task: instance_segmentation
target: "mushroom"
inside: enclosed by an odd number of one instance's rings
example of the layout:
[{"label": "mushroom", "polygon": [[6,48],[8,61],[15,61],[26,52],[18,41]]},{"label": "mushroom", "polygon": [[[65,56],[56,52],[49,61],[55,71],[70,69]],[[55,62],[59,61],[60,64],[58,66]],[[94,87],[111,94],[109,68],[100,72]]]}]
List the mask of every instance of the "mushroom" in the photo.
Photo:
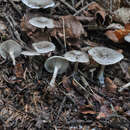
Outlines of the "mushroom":
[{"label": "mushroom", "polygon": [[57,74],[61,74],[65,72],[69,65],[69,63],[64,57],[60,56],[53,56],[49,58],[48,58],[45,63],[44,66],[47,71],[51,73],[53,73],[53,74],[52,78],[50,82],[50,86],[51,88],[55,87],[55,81]]},{"label": "mushroom", "polygon": [[91,49],[88,51],[88,52],[91,57],[92,55],[92,57],[97,63],[101,65],[101,67],[98,77],[99,83],[102,85],[104,85],[104,70],[106,65],[111,65],[116,63],[123,59],[124,57],[122,54],[112,49],[105,47],[95,47]]},{"label": "mushroom", "polygon": [[5,59],[9,58],[8,57],[9,55],[12,60],[13,62],[13,65],[15,65],[15,58],[17,57],[21,54],[22,48],[16,41],[12,40],[6,40],[8,41],[4,41],[4,42],[0,44],[0,55]]},{"label": "mushroom", "polygon": [[55,50],[55,45],[52,43],[48,41],[39,41],[41,42],[33,43],[32,45],[35,50],[39,53],[41,54],[50,52]]},{"label": "mushroom", "polygon": [[33,17],[35,18],[31,18],[29,21],[30,24],[36,27],[41,28],[46,28],[44,27],[50,28],[54,28],[55,26],[54,21],[55,20],[44,17]]},{"label": "mushroom", "polygon": [[27,56],[34,56],[39,55],[41,54],[35,51],[22,51],[21,54]]},{"label": "mushroom", "polygon": [[130,33],[124,37],[124,40],[129,43],[130,43]]},{"label": "mushroom", "polygon": [[73,51],[69,51],[64,54],[64,56],[68,61],[72,62],[76,62],[75,67],[75,71],[77,71],[78,65],[78,63],[89,63],[89,59],[88,55],[84,52],[77,50],[71,50]]},{"label": "mushroom", "polygon": [[23,3],[27,6],[31,8],[37,9],[42,8],[46,8],[44,9],[51,7],[53,7],[55,4],[53,0],[22,0]]}]

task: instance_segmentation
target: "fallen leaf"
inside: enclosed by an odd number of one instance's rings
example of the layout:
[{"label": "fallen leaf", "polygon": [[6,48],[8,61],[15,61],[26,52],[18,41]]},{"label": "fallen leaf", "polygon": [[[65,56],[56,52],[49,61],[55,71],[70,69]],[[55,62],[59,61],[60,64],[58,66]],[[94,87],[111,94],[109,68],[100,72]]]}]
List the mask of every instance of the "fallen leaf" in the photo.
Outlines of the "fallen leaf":
[{"label": "fallen leaf", "polygon": [[87,11],[84,11],[84,12],[87,17],[91,17],[90,16],[95,18],[98,24],[104,24],[106,19],[107,14],[106,13],[103,7],[101,7],[98,3],[94,2],[91,2],[88,6]]},{"label": "fallen leaf", "polygon": [[32,43],[34,43],[42,41],[50,41],[50,37],[48,33],[47,32],[37,31],[34,33],[33,33],[30,35],[29,36],[31,39]]},{"label": "fallen leaf", "polygon": [[120,29],[118,30],[114,30],[116,31],[110,30],[108,30],[105,34],[108,38],[114,42],[119,43],[123,42],[124,40],[124,36],[126,36],[129,32],[130,34],[130,30],[124,29]]},{"label": "fallen leaf", "polygon": [[87,110],[89,111],[82,111],[81,113],[86,115],[89,114],[96,114],[96,112],[94,111]]},{"label": "fallen leaf", "polygon": [[111,9],[111,11],[114,11],[120,8],[125,0],[101,0],[103,1],[98,1],[98,3],[106,9]]},{"label": "fallen leaf", "polygon": [[90,109],[93,109],[93,106],[91,105],[83,105],[81,106],[80,107],[80,113],[87,115],[88,114],[93,114],[91,115],[96,114],[96,112]]},{"label": "fallen leaf", "polygon": [[126,24],[130,22],[130,8],[127,8],[124,7],[120,8],[112,13],[114,14],[113,17],[113,21],[115,21],[121,23]]},{"label": "fallen leaf", "polygon": [[35,32],[36,28],[37,27],[32,26],[29,22],[29,19],[33,18],[31,17],[35,17],[39,14],[37,13],[33,13],[29,12],[25,14],[21,20],[20,26],[21,26],[22,31],[26,32],[27,34],[31,32]]},{"label": "fallen leaf", "polygon": [[84,29],[82,25],[78,19],[74,16],[70,15],[66,15],[68,16],[62,16],[62,17],[58,19],[60,20],[56,22],[55,20],[56,28],[57,29],[54,29],[51,33],[51,35],[55,37],[57,34],[62,38],[64,38],[65,35],[65,38],[80,38],[81,35],[84,34]]},{"label": "fallen leaf", "polygon": [[114,93],[116,93],[117,87],[112,80],[108,77],[106,77],[105,81],[107,89],[111,92]]},{"label": "fallen leaf", "polygon": [[62,83],[67,92],[70,92],[71,90],[71,86],[70,88],[71,83],[70,79],[68,77],[64,76],[62,80]]}]

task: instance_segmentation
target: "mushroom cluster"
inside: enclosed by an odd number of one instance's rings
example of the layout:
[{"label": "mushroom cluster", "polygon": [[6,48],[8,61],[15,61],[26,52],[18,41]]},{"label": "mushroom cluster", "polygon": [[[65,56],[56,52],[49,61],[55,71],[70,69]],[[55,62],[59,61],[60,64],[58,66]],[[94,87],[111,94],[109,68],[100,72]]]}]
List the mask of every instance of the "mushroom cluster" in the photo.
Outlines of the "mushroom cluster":
[{"label": "mushroom cluster", "polygon": [[[49,89],[51,89],[55,87],[55,82],[57,75],[57,74],[61,74],[65,72],[69,66],[69,64],[70,62],[74,64],[75,67],[74,72],[77,72],[78,66],[79,63],[86,64],[90,63],[89,62],[89,59],[90,57],[99,64],[101,65],[101,68],[99,72],[98,79],[100,84],[102,85],[106,84],[104,82],[104,70],[106,65],[111,65],[116,63],[122,60],[124,57],[122,54],[112,49],[105,47],[93,47],[88,50],[88,52],[86,52],[82,50],[81,51],[77,50],[71,50],[67,52],[62,56],[53,56],[48,58],[45,62],[44,67],[49,73],[53,73],[53,75],[49,85]],[[36,43],[32,43],[32,49],[28,50],[22,51],[22,48],[16,41],[12,40],[8,40],[0,44],[0,54],[4,59],[11,58],[13,62],[13,65],[15,65],[15,58],[22,54],[26,56],[34,56],[43,54],[55,51],[56,47],[55,46],[52,42],[48,41],[41,41]],[[40,9],[38,8],[43,8],[45,9],[49,7],[53,7],[55,4],[53,0],[37,0],[39,1],[33,0],[22,0],[22,2],[26,5],[31,8]],[[32,25],[38,28],[45,28],[45,27],[49,28],[53,28],[55,27],[52,19],[47,18],[43,17],[36,17],[31,19],[30,18],[29,23]],[[130,35],[128,34],[129,35],[125,37],[125,40],[129,42],[128,38],[129,40]]]}]

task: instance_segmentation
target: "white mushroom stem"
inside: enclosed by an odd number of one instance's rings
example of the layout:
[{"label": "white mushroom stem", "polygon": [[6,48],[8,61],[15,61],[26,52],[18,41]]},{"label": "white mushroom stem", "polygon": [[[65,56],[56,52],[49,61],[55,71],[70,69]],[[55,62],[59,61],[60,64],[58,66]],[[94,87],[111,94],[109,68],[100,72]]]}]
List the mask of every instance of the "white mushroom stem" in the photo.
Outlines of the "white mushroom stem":
[{"label": "white mushroom stem", "polygon": [[105,66],[103,65],[101,65],[101,68],[98,75],[98,79],[100,84],[103,85],[104,85],[104,72]]},{"label": "white mushroom stem", "polygon": [[14,67],[16,63],[15,60],[14,52],[10,51],[9,53],[11,60],[12,58],[13,63]]},{"label": "white mushroom stem", "polygon": [[57,76],[58,72],[58,70],[62,67],[60,66],[62,65],[59,64],[55,65],[55,66],[52,79],[51,78],[50,85],[51,87],[55,87],[55,80]]}]

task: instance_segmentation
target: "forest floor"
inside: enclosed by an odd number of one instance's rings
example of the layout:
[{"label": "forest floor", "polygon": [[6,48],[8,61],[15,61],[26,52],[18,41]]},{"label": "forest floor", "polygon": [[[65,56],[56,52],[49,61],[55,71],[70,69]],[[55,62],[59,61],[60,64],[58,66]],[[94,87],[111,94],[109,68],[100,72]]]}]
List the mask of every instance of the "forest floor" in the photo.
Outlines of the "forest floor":
[{"label": "forest floor", "polygon": [[[22,55],[16,58],[16,64],[14,67],[10,59],[4,60],[0,55],[0,130],[54,130],[100,130],[104,129],[119,130],[130,130],[130,62],[130,46],[127,42],[116,43],[106,37],[105,32],[107,31],[106,26],[113,22],[102,18],[103,16],[101,12],[96,20],[95,15],[91,18],[86,15],[88,15],[87,8],[88,3],[90,4],[93,0],[76,0],[75,2],[72,0],[57,0],[55,6],[51,8],[33,10],[29,8],[20,1],[18,0],[0,0],[0,41],[1,43],[7,40],[12,39],[25,46],[31,47],[31,43],[49,39],[52,42],[56,45],[56,51],[50,53],[45,55],[35,56],[31,57]],[[70,63],[70,65],[66,72],[57,76],[55,90],[48,90],[49,83],[53,74],[47,72],[44,67],[44,64],[47,58],[56,55],[62,56],[67,51],[75,49],[80,50],[84,47],[94,47],[96,46],[105,46],[119,51],[124,55],[124,59],[117,64],[106,66],[104,74],[105,80],[105,88],[98,84],[97,77],[101,65],[95,63],[88,64],[83,64],[79,63],[77,72],[74,72],[74,63]],[[61,22],[66,22],[67,26],[71,26],[76,29],[70,31],[65,37],[64,32],[64,26],[59,29],[52,30],[44,29],[40,29],[28,24],[28,19],[34,17],[34,15],[47,17],[55,19],[55,21],[60,17],[65,20]],[[76,18],[79,20],[83,27],[84,31],[83,35],[80,35],[82,29],[78,25],[71,17],[72,16],[77,16]],[[129,85],[125,89],[121,89],[125,84]],[[105,21],[107,25],[104,25],[100,19]],[[98,9],[93,5],[94,10]],[[90,13],[94,14],[93,9]],[[61,16],[71,16],[67,17],[63,17]],[[100,0],[99,5],[102,3]],[[94,18],[94,20],[90,19]]]}]

